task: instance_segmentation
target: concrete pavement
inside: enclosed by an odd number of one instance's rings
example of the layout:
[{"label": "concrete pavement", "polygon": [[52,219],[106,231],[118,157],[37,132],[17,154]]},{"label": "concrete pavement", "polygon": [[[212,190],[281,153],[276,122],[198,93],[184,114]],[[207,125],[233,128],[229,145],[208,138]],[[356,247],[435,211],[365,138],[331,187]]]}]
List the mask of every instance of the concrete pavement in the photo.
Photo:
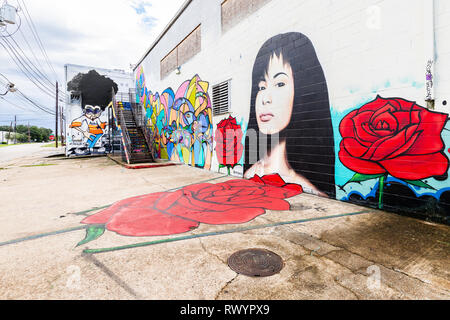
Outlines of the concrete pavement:
[{"label": "concrete pavement", "polygon": [[[34,155],[38,155],[42,156],[46,154],[54,154],[56,149],[57,148],[41,148],[50,143],[34,143],[32,144],[26,144],[10,145],[6,147],[0,147],[0,166],[5,163],[7,163],[16,159],[20,159],[29,157]],[[59,149],[63,153],[65,149],[59,147],[58,151]]]},{"label": "concrete pavement", "polygon": [[[0,299],[117,299],[256,300],[348,299],[450,299],[450,227],[425,222],[384,212],[305,194],[288,199],[291,204],[291,211],[269,211],[246,224],[232,225],[213,225],[201,224],[199,228],[184,234],[150,237],[127,237],[108,231],[95,241],[76,247],[86,234],[82,220],[119,200],[162,191],[172,191],[182,187],[203,182],[214,184],[233,179],[210,172],[184,166],[167,167],[138,170],[127,170],[105,157],[88,159],[43,158],[49,152],[58,153],[54,148],[20,159],[2,163],[0,173],[0,192],[2,203],[0,210]],[[237,274],[228,267],[227,260],[234,252],[249,248],[262,248],[275,252],[283,258],[285,266],[281,273],[268,278],[251,278]],[[85,253],[86,249],[109,249],[114,249],[103,253]]]}]

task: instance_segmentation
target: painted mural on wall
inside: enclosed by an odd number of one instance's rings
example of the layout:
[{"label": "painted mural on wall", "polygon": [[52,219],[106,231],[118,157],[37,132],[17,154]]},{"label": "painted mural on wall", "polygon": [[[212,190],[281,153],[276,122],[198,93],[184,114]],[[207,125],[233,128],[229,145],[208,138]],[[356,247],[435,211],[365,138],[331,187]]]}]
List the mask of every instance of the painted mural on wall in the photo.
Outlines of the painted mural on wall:
[{"label": "painted mural on wall", "polygon": [[[267,40],[258,52],[252,71],[252,88],[249,119],[245,149],[245,177],[250,178],[254,175],[278,174],[286,181],[301,185],[306,192],[392,211],[412,213],[419,217],[433,215],[439,217],[440,221],[448,221],[450,209],[450,188],[448,182],[450,144],[448,114],[434,112],[403,98],[383,98],[379,96],[357,107],[351,107],[343,112],[337,112],[330,105],[326,79],[312,43],[306,36],[300,33],[285,33]],[[251,131],[256,132],[257,140],[251,139]]]},{"label": "painted mural on wall", "polygon": [[213,151],[213,134],[211,101],[208,93],[209,83],[204,81],[197,75],[183,83],[176,92],[171,88],[166,89],[161,95],[157,93],[153,94],[147,87],[142,66],[137,75],[136,83],[138,99],[146,111],[147,124],[151,131],[155,158],[166,159],[209,170],[211,166]]},{"label": "painted mural on wall", "polygon": [[[117,94],[118,88],[117,84],[112,80],[99,74],[94,69],[86,73],[79,73],[67,84],[67,89],[72,96],[78,97],[77,103],[82,115],[70,120],[68,138],[67,155],[89,155],[102,154],[108,151],[109,145],[105,140],[108,123],[107,116],[104,111],[111,101],[112,87]],[[71,110],[72,115],[75,110]],[[74,104],[72,101],[72,109]]]},{"label": "painted mural on wall", "polygon": [[222,168],[226,168],[229,177],[237,166],[243,166],[243,160],[245,137],[242,127],[242,125],[237,122],[236,118],[229,116],[230,117],[221,121],[217,125],[215,132],[215,138],[216,146],[215,151],[219,165],[219,173]]},{"label": "painted mural on wall", "polygon": [[[250,178],[255,175],[280,174],[285,181],[301,185],[307,192],[327,197],[334,198],[336,193],[335,180],[335,156],[334,137],[326,79],[312,43],[306,36],[300,33],[293,32],[278,35],[268,40],[260,49],[254,63],[252,78],[252,89],[250,105],[250,112],[247,135],[252,131],[257,133],[257,141],[247,141],[246,146],[245,177]],[[253,164],[251,158],[258,160]]]},{"label": "painted mural on wall", "polygon": [[399,98],[385,98],[378,96],[373,100],[346,114],[340,124],[340,132],[342,139],[340,145],[339,160],[347,168],[353,172],[353,176],[340,188],[348,194],[343,200],[347,200],[375,206],[381,209],[409,211],[419,215],[431,210],[438,215],[447,216],[450,208],[450,189],[448,185],[449,158],[448,139],[448,115],[444,113],[434,112],[405,99]]}]

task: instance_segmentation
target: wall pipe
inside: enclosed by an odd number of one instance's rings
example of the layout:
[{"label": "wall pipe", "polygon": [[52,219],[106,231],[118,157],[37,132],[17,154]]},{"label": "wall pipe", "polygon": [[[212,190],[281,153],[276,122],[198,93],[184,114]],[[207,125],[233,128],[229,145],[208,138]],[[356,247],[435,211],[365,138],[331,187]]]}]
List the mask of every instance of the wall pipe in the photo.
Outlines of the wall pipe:
[{"label": "wall pipe", "polygon": [[436,57],[435,36],[435,16],[434,12],[435,4],[435,0],[424,0],[424,47],[425,51],[426,73],[426,85],[425,100],[429,109],[434,109],[435,93],[435,85],[434,87]]}]

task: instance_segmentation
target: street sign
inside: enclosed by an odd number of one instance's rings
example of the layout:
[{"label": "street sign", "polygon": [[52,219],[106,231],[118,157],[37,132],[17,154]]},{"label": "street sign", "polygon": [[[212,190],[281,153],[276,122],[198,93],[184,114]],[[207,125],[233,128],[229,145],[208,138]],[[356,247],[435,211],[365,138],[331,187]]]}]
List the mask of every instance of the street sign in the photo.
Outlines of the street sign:
[{"label": "street sign", "polygon": [[48,138],[52,141],[56,140],[55,139],[55,136],[53,135],[52,135]]}]

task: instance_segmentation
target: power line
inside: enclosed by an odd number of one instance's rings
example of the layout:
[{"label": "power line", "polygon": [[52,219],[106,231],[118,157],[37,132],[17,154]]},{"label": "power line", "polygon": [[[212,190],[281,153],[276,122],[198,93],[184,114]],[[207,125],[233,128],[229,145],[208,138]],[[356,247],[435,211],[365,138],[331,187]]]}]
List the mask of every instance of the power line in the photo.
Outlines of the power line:
[{"label": "power line", "polygon": [[41,68],[42,69],[44,69],[41,64],[39,59],[37,57],[29,42],[26,38],[24,34],[20,28],[19,31],[23,39],[27,45],[30,51],[35,59],[37,63]]},{"label": "power line", "polygon": [[[9,33],[7,37],[0,34],[0,44],[10,56],[14,63],[18,68],[39,90],[53,99],[56,99],[56,103],[60,102],[65,103],[64,97],[68,97],[65,92],[61,92],[61,99],[58,93],[58,77],[54,68],[51,62],[32,18],[25,2],[22,0],[22,3],[18,0],[18,5],[20,10],[23,14],[27,25],[45,61],[55,77],[56,81],[56,86],[50,79],[43,66],[34,51],[30,43],[25,36],[21,29],[22,20],[19,14],[20,24],[14,34],[19,31],[29,50],[37,63],[37,65],[30,59],[16,39]],[[17,98],[27,105],[53,116],[58,114],[58,110],[53,110],[43,106],[27,96],[21,91],[17,89]],[[2,100],[24,111],[24,108],[5,99]],[[61,122],[64,117],[62,115]]]},{"label": "power line", "polygon": [[[44,69],[42,65],[33,50],[29,42],[24,35],[22,31],[18,28],[26,44],[30,50],[33,56],[38,63],[40,68],[36,66],[26,54],[17,41],[11,36],[11,42],[5,37],[0,36],[0,40],[3,40],[3,43],[0,43],[9,55],[20,71],[41,91],[53,99],[57,99],[55,93],[56,87],[45,73]],[[40,48],[44,58],[56,77],[56,73],[53,68],[41,40],[40,39],[33,21],[25,4],[23,1],[24,11],[18,2],[20,8],[23,13],[29,28],[39,47]],[[37,103],[28,98],[29,102],[41,109],[43,109]],[[62,95],[60,102],[64,103],[65,93],[61,91]]]},{"label": "power line", "polygon": [[9,41],[5,41],[5,39],[0,39],[4,43],[0,42],[0,43],[5,49],[13,60],[18,68],[24,73],[27,78],[31,81],[42,91],[48,95],[53,98],[51,89],[39,79],[39,75],[36,71],[32,70],[27,62],[22,60],[23,59],[17,51],[11,44]]},{"label": "power line", "polygon": [[19,93],[19,94],[33,105],[40,109],[41,110],[52,115],[55,115],[55,112],[50,109],[48,109],[45,107],[41,106],[29,98],[19,90],[16,91]]},{"label": "power line", "polygon": [[[45,59],[50,68],[53,72],[56,80],[59,80],[57,75],[51,63],[44,46],[43,45],[35,26],[31,16],[24,0],[22,0],[23,6],[23,8],[22,7],[19,1],[18,2],[19,6],[24,12],[24,15],[28,25],[31,31],[42,52]],[[26,9],[24,10],[22,9],[24,8]]]},{"label": "power line", "polygon": [[[55,111],[54,111],[51,109],[43,106],[34,101],[28,97],[18,89],[17,90],[16,92],[20,95],[16,96],[21,99],[23,101],[32,106],[37,108],[42,111],[51,115],[55,115]],[[9,81],[5,76],[0,73],[0,75],[4,77],[9,83]]]},{"label": "power line", "polygon": [[[54,91],[56,88],[56,86],[53,86],[48,78],[44,79],[48,81],[51,87],[47,84],[42,82],[41,79],[45,77],[39,69],[33,64],[32,64],[37,71],[34,70],[30,65],[22,56],[12,44],[6,39],[0,39],[0,40],[4,41],[4,44],[0,42],[0,43],[5,49],[13,60],[16,65],[25,76],[36,85],[39,89],[52,98],[56,98]],[[27,56],[26,58],[31,62]],[[23,51],[20,47],[18,48]],[[5,46],[6,43],[7,49]]]},{"label": "power line", "polygon": [[0,97],[0,99],[5,101],[5,102],[14,106],[18,108],[19,109],[26,111],[30,111],[26,109],[21,106],[18,105],[8,100],[4,97]]},{"label": "power line", "polygon": [[0,45],[2,45],[8,53],[16,65],[23,74],[38,88],[44,93],[54,99],[55,97],[49,88],[47,87],[38,79],[32,74],[20,59],[15,53],[13,49],[11,49],[11,46],[6,43],[8,45],[6,46],[0,41]]},{"label": "power line", "polygon": [[[36,70],[43,80],[47,81],[50,86],[53,87],[54,85],[51,80],[49,80],[48,76],[43,73],[40,69],[36,67],[33,63],[28,57],[20,46],[14,38],[13,36],[11,39],[19,50],[23,53],[22,54],[25,58],[30,64]],[[25,40],[27,43],[29,42],[25,39]]]}]

